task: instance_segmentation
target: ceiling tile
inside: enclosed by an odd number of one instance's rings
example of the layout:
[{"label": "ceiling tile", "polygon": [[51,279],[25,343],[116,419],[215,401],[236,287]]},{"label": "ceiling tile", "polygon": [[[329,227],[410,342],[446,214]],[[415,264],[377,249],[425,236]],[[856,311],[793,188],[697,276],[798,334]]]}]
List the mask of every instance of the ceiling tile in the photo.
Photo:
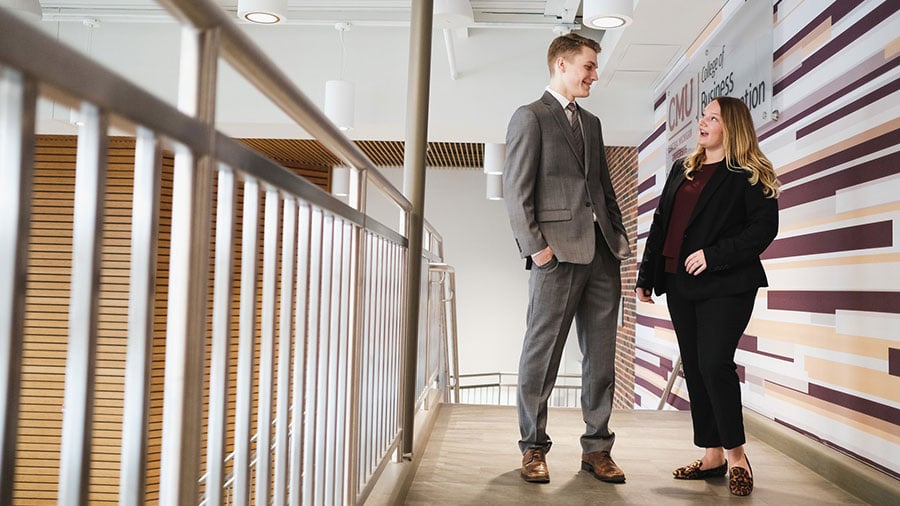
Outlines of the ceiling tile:
[{"label": "ceiling tile", "polygon": [[660,75],[659,71],[639,71],[617,70],[613,75],[608,84],[609,88],[625,87],[638,88],[648,88],[652,86]]},{"label": "ceiling tile", "polygon": [[659,71],[665,69],[673,59],[679,53],[680,45],[658,44],[639,44],[635,43],[629,45],[623,54],[618,66],[617,70],[648,70]]}]

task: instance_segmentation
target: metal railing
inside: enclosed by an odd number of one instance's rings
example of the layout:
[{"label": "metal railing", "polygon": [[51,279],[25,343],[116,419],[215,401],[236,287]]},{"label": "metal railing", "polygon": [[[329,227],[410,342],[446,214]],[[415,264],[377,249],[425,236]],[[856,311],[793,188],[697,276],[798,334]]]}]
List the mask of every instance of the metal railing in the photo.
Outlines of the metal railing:
[{"label": "metal railing", "polygon": [[[429,362],[429,368],[436,373],[441,372],[445,373],[440,379],[444,395],[443,402],[452,402],[459,402],[460,397],[459,376],[458,339],[455,276],[455,271],[452,266],[442,263],[431,263],[429,267],[428,320],[431,324],[428,328],[428,343],[432,346],[443,346],[439,351],[443,361],[442,365]],[[438,353],[426,352],[425,357],[437,357]]]},{"label": "metal railing", "polygon": [[[513,406],[517,404],[517,373],[501,372],[484,372],[458,375],[459,380],[452,383],[454,387],[458,392],[455,402],[466,404],[475,404]],[[552,392],[548,401],[548,406],[557,407],[580,408],[581,384],[581,376],[573,374],[559,374]]]},{"label": "metal railing", "polygon": [[[38,96],[80,108],[74,207],[68,344],[57,497],[59,504],[88,504],[97,350],[98,282],[101,276],[106,157],[111,125],[134,135],[135,153],[128,302],[127,358],[124,373],[119,504],[138,504],[146,501],[149,378],[152,365],[153,317],[159,243],[161,152],[174,151],[164,369],[159,504],[224,503],[226,491],[232,504],[266,504],[350,504],[363,502],[401,440],[402,355],[408,297],[404,283],[412,267],[407,259],[410,203],[376,170],[370,160],[328,120],[211,0],[167,0],[160,2],[183,24],[178,108],[170,106],[88,58],[58,43],[0,8],[0,244],[0,504],[11,504],[14,496],[29,260],[31,194],[34,186],[35,120]],[[217,62],[221,57],[324,146],[358,171],[352,208],[214,128]],[[366,190],[370,185],[396,202],[406,228],[399,233],[366,215]],[[430,345],[424,357],[422,391],[440,385],[441,346]],[[423,262],[442,262],[442,237],[425,221]],[[226,417],[234,415],[234,431],[227,428]],[[201,418],[207,396],[208,420]]]}]

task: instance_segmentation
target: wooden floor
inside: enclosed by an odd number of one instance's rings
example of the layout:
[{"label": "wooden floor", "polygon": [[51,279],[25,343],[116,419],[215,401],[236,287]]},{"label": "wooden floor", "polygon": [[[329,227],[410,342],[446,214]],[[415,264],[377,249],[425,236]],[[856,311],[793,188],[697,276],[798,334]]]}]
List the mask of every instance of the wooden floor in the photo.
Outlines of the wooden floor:
[{"label": "wooden floor", "polygon": [[522,481],[519,475],[521,457],[517,449],[518,431],[515,408],[494,406],[444,405],[441,410],[404,504],[411,505],[544,505],[636,504],[647,505],[692,504],[792,505],[865,504],[861,501],[772,447],[748,434],[747,452],[754,472],[755,488],[750,497],[730,496],[726,478],[695,481],[673,480],[671,470],[701,457],[701,452],[693,446],[689,413],[672,411],[615,411],[610,425],[617,435],[612,456],[628,476],[625,484],[604,484],[581,470],[579,436],[583,429],[580,410],[559,408],[549,411],[548,431],[554,442],[547,459],[552,481],[547,484],[532,484]]}]

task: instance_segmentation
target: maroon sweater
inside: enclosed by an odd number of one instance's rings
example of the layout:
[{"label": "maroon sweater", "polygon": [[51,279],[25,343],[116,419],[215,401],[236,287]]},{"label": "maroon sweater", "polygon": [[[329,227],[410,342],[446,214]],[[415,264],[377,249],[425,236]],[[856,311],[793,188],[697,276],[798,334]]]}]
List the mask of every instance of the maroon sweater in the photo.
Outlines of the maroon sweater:
[{"label": "maroon sweater", "polygon": [[671,213],[671,217],[662,251],[665,264],[665,272],[673,274],[677,271],[683,237],[689,221],[703,188],[710,179],[719,163],[704,164],[699,172],[693,172],[693,180],[685,180],[676,192]]}]

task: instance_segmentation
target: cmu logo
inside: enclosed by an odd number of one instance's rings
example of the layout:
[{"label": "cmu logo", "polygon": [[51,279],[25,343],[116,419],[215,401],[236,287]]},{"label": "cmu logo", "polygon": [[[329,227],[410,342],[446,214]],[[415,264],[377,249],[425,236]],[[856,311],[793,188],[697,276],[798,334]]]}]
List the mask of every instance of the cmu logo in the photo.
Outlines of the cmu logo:
[{"label": "cmu logo", "polygon": [[696,95],[694,90],[695,82],[695,77],[691,77],[683,86],[680,92],[676,92],[670,97],[668,107],[667,124],[669,132],[675,131],[683,124],[685,120],[693,119],[694,115],[694,100]]}]

